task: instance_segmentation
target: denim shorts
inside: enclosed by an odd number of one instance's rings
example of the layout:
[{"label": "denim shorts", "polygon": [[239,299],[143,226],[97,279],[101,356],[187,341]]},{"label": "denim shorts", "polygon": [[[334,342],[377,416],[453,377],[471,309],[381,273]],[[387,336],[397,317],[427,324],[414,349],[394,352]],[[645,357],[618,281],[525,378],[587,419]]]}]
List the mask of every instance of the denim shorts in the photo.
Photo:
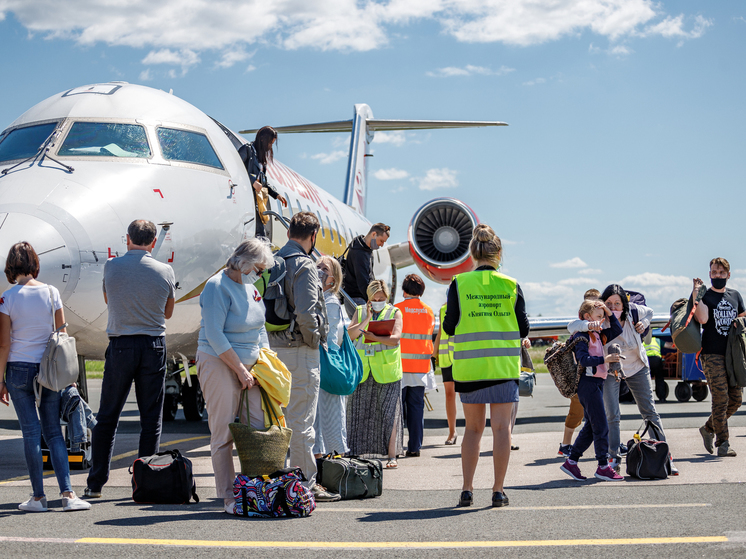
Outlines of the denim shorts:
[{"label": "denim shorts", "polygon": [[508,381],[485,388],[480,389],[472,392],[459,392],[461,403],[470,404],[514,403],[519,401],[519,387],[517,381]]}]

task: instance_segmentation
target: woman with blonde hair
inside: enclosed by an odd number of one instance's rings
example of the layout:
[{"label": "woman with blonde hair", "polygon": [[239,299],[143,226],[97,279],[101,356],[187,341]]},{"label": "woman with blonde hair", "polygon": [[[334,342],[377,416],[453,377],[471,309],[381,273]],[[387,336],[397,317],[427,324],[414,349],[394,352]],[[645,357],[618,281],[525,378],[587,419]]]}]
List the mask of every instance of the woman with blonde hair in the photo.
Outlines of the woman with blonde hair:
[{"label": "woman with blonde hair", "polygon": [[[347,396],[332,394],[320,387],[314,429],[316,433],[316,438],[314,446],[314,453],[317,459],[330,452],[336,452],[343,455],[348,452],[346,422],[346,408]],[[341,266],[337,260],[327,255],[323,255],[316,262],[318,272],[324,295],[329,327],[327,342],[330,346],[341,347],[343,340],[343,333],[344,325],[339,297],[343,274]]]},{"label": "woman with blonde hair", "polygon": [[[403,426],[401,396],[402,369],[400,343],[403,325],[402,313],[388,302],[390,293],[384,280],[372,280],[367,289],[368,303],[357,307],[348,330],[350,336],[353,340],[363,363],[363,377],[359,386],[348,400],[347,419],[348,442],[351,455],[368,456],[388,456],[387,469],[398,468],[397,457],[403,451]],[[372,321],[395,320],[391,335],[377,335],[366,330]]]},{"label": "woman with blonde hair", "polygon": [[493,462],[494,474],[492,507],[508,506],[509,502],[503,487],[511,450],[511,415],[514,402],[518,401],[518,387],[521,340],[529,335],[529,323],[522,292],[516,280],[498,272],[502,259],[502,241],[487,224],[480,224],[474,230],[470,246],[471,255],[476,264],[475,271],[457,275],[450,285],[443,327],[444,332],[453,337],[454,357],[452,372],[456,392],[460,393],[466,422],[461,454],[462,458],[463,486],[458,506],[470,506],[473,502],[473,480],[479,456],[481,438],[486,425],[486,410],[489,405],[493,438]]}]

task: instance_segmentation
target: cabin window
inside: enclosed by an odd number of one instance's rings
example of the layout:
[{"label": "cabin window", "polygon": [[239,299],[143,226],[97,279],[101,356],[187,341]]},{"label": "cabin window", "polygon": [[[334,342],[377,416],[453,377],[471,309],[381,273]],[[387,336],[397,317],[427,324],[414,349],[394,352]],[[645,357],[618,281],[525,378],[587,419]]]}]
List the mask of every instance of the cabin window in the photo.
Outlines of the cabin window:
[{"label": "cabin window", "polygon": [[57,125],[57,121],[48,123],[18,128],[0,135],[0,161],[6,161],[29,158],[34,156],[41,146],[55,129]]},{"label": "cabin window", "polygon": [[[317,216],[319,220],[321,233],[322,234],[322,238],[325,238],[325,233],[323,225],[322,217],[321,216],[320,211],[317,211]],[[333,235],[332,237],[332,242],[333,240]]]},{"label": "cabin window", "polygon": [[148,158],[151,154],[145,129],[142,125],[90,122],[74,122],[57,154],[63,156],[123,157],[130,158]]},{"label": "cabin window", "polygon": [[342,237],[337,223],[335,219],[334,221],[334,226],[337,233],[337,239],[339,244],[341,245],[342,243]]},{"label": "cabin window", "polygon": [[170,128],[158,127],[157,134],[163,155],[166,160],[197,164],[219,169],[223,169],[221,162],[206,136],[200,133]]},{"label": "cabin window", "polygon": [[332,229],[330,220],[329,219],[328,215],[327,214],[326,219],[327,223],[330,234],[331,241],[334,242],[334,233]]},{"label": "cabin window", "polygon": [[282,207],[282,214],[284,217],[287,212],[287,218],[291,218],[293,214],[292,203],[291,199],[288,193],[286,191],[284,196],[288,204],[285,208],[280,201],[279,206],[281,209]]},{"label": "cabin window", "polygon": [[298,208],[298,212],[303,212],[303,210],[299,199],[296,199],[297,206]]}]

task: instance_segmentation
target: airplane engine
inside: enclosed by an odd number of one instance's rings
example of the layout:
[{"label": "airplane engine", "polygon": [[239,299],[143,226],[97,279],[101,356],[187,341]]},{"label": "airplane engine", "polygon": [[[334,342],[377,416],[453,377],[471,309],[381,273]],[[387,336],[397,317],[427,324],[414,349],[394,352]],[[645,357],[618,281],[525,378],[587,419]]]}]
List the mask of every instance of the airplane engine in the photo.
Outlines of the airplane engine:
[{"label": "airplane engine", "polygon": [[469,253],[469,245],[474,227],[479,223],[477,216],[467,205],[453,198],[437,198],[428,202],[415,212],[408,231],[408,237],[410,253],[417,267],[429,278],[436,282],[445,284],[449,283],[454,275],[472,270],[474,263]]}]

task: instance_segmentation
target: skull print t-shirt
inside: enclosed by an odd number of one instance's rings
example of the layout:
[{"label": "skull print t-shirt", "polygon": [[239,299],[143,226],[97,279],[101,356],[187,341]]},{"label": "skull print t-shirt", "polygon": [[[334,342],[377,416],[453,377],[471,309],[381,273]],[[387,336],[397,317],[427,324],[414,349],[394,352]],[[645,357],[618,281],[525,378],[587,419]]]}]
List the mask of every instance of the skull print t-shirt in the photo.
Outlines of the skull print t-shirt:
[{"label": "skull print t-shirt", "polygon": [[738,291],[726,288],[724,293],[718,293],[709,288],[702,300],[708,308],[708,321],[703,325],[702,340],[702,354],[710,354],[725,355],[726,351],[728,333],[732,322],[745,310],[743,299]]}]

